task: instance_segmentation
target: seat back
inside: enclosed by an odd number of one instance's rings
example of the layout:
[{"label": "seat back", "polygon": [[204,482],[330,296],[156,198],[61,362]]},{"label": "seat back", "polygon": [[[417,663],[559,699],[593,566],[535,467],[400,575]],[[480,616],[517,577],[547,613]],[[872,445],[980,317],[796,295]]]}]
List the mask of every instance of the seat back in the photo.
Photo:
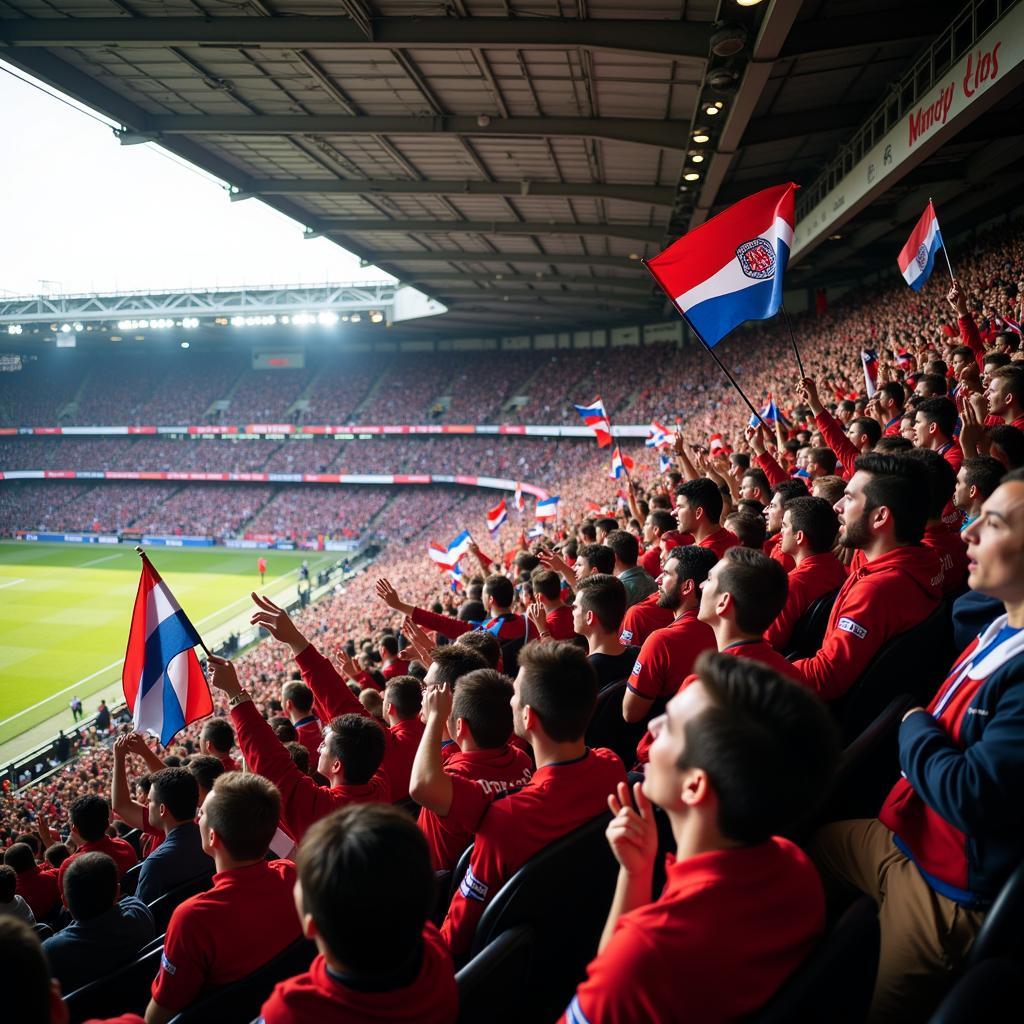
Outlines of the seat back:
[{"label": "seat back", "polygon": [[143,953],[129,964],[66,995],[64,1000],[69,1012],[70,1024],[81,1024],[82,1021],[132,1012],[143,1015],[149,1002],[152,983],[158,971],[163,950],[162,944]]},{"label": "seat back", "polygon": [[534,936],[533,930],[527,926],[518,926],[503,933],[489,944],[455,975],[459,993],[459,1009],[458,1024],[521,1024],[523,1001]]},{"label": "seat back", "polygon": [[794,660],[812,656],[820,648],[824,638],[832,608],[839,592],[838,588],[814,600],[794,625],[788,647],[787,658]]},{"label": "seat back", "polygon": [[865,730],[898,693],[907,692],[916,704],[927,704],[946,675],[954,657],[951,635],[951,612],[949,602],[942,602],[929,617],[909,630],[892,638],[885,643],[860,677],[842,698],[833,702],[832,709],[840,721],[845,739],[849,742]]},{"label": "seat back", "polygon": [[121,878],[121,896],[134,895],[136,891],[143,862],[139,862],[128,869]]},{"label": "seat back", "polygon": [[277,984],[306,971],[317,954],[316,944],[301,937],[266,963],[238,981],[207,993],[190,1006],[173,1017],[170,1024],[206,1024],[212,1020],[223,1024],[246,1024],[259,1016],[259,1011]]},{"label": "seat back", "polygon": [[635,762],[637,745],[647,731],[647,721],[661,713],[665,704],[664,699],[654,702],[650,713],[644,720],[634,723],[627,723],[623,717],[623,701],[626,690],[626,679],[606,685],[599,693],[594,712],[587,729],[586,740],[588,747],[597,748],[603,747],[613,750],[627,766]]},{"label": "seat back", "polygon": [[1024,861],[1008,877],[988,912],[971,948],[968,961],[969,965],[977,964],[986,959],[1002,956],[1012,956],[1018,959],[1024,958]]},{"label": "seat back", "polygon": [[165,932],[174,910],[187,899],[210,888],[212,880],[212,874],[205,874],[180,885],[159,897],[148,906],[153,915],[156,933]]},{"label": "seat back", "polygon": [[523,1019],[555,1019],[568,1003],[596,950],[613,894],[618,867],[604,835],[610,815],[603,814],[541,850],[507,880],[485,910],[478,925],[472,949],[474,957],[502,933],[523,924],[532,927],[535,932],[527,987],[528,1001]]},{"label": "seat back", "polygon": [[868,1012],[878,968],[880,933],[876,905],[865,896],[854,903],[802,964],[763,1008],[748,1018],[748,1024],[789,1024],[793,1022],[827,1020],[832,1024],[862,1024]]},{"label": "seat back", "polygon": [[45,923],[38,922],[32,927],[41,942],[53,936],[54,932],[51,926]]},{"label": "seat back", "polygon": [[130,843],[135,851],[137,857],[142,858],[142,833],[140,829],[133,828],[126,831],[119,837]]},{"label": "seat back", "polygon": [[1006,956],[979,962],[970,967],[956,983],[930,1018],[927,1024],[976,1024],[983,1021],[1013,1020],[1024,1001],[1024,975],[1019,962]]}]

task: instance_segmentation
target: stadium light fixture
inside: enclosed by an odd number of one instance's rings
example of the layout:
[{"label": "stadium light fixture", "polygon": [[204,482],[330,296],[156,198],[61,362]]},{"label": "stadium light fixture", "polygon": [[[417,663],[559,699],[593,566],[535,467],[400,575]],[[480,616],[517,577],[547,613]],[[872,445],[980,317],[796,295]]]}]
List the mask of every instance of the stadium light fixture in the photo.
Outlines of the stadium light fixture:
[{"label": "stadium light fixture", "polygon": [[703,162],[705,158],[702,153],[699,152],[691,154],[691,159],[693,163],[698,164]]},{"label": "stadium light fixture", "polygon": [[350,322],[355,323],[361,322],[361,316],[357,313],[353,313],[350,318]]},{"label": "stadium light fixture", "polygon": [[63,333],[71,333],[71,325],[66,323],[60,326],[60,331]]},{"label": "stadium light fixture", "polygon": [[684,180],[689,182],[698,181],[700,176],[698,172],[692,171],[684,174]]},{"label": "stadium light fixture", "polygon": [[384,319],[384,315],[379,311],[374,311],[369,314],[370,321],[375,324],[381,323]]},{"label": "stadium light fixture", "polygon": [[322,311],[317,316],[317,322],[322,326],[335,326],[338,322],[339,319],[338,314],[331,311]]},{"label": "stadium light fixture", "polygon": [[714,105],[710,105],[705,109],[705,113],[709,116],[716,116],[720,112],[719,108]]},{"label": "stadium light fixture", "polygon": [[180,341],[180,347],[183,349],[190,349],[190,342],[186,340]]},{"label": "stadium light fixture", "polygon": [[760,4],[763,0],[736,0],[737,5],[743,7],[752,7]]},{"label": "stadium light fixture", "polygon": [[700,144],[704,144],[710,141],[710,135],[704,130],[700,130],[694,134],[693,139],[694,142]]}]

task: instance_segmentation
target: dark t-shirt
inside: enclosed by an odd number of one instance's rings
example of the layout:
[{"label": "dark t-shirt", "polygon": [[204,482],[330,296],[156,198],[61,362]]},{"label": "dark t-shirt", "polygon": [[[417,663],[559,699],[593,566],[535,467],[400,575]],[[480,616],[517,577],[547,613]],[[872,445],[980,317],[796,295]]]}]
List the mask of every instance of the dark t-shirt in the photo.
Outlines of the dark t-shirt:
[{"label": "dark t-shirt", "polygon": [[635,646],[627,646],[621,655],[614,656],[598,653],[587,656],[597,675],[599,691],[608,685],[612,683],[628,679],[631,673],[640,649]]}]

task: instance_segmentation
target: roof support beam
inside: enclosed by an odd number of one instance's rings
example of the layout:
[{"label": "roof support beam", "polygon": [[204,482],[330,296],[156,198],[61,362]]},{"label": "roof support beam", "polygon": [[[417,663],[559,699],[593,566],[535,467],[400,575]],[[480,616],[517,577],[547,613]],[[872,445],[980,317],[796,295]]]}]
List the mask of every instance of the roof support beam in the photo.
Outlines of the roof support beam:
[{"label": "roof support beam", "polygon": [[128,143],[150,141],[152,137],[181,134],[262,135],[356,135],[379,134],[394,136],[466,135],[480,138],[520,136],[548,137],[564,136],[601,138],[677,150],[688,148],[690,122],[640,118],[516,117],[504,119],[459,115],[407,116],[294,115],[218,115],[156,115],[148,117],[140,131],[122,140]]},{"label": "roof support beam", "polygon": [[671,207],[676,193],[671,187],[621,184],[555,182],[526,180],[515,181],[441,180],[335,179],[249,180],[243,191],[230,193],[232,199],[239,200],[261,195],[315,194],[396,195],[451,195],[509,196],[519,198],[542,197],[589,197],[638,202],[650,205]]},{"label": "roof support beam", "polygon": [[499,287],[525,285],[570,287],[589,286],[618,291],[650,292],[654,286],[652,279],[647,280],[623,277],[554,274],[539,272],[535,274],[481,273],[427,270],[402,276],[400,284],[413,286],[423,290],[427,288],[440,292],[444,284],[462,284],[477,283]]},{"label": "roof support beam", "polygon": [[417,220],[343,219],[321,218],[309,233],[311,237],[330,233],[334,231],[352,232],[429,233],[476,233],[484,235],[568,235],[624,238],[658,242],[664,238],[664,228],[639,224],[565,223],[500,221],[484,222],[433,220]]},{"label": "roof support beam", "polygon": [[949,22],[943,5],[927,2],[915,5],[905,0],[885,13],[884,17],[859,16],[805,21],[794,26],[779,53],[780,59],[832,52],[869,46],[881,46],[895,42],[922,43],[934,38]]},{"label": "roof support beam", "polygon": [[[628,256],[618,256],[570,254],[470,252],[447,252],[437,251],[405,252],[393,251],[387,255],[381,254],[379,259],[373,256],[365,257],[361,262],[363,266],[387,264],[389,268],[400,267],[415,263],[487,263],[600,266],[620,268],[636,268],[637,274],[646,277],[638,262],[630,260]],[[428,276],[428,272],[396,269],[390,269],[395,276],[404,279]]]},{"label": "roof support beam", "polygon": [[370,19],[370,33],[351,18],[334,16],[242,17],[194,17],[9,19],[0,22],[0,42],[15,47],[150,46],[211,46],[325,49],[340,47],[353,50],[391,50],[421,46],[433,49],[549,49],[588,48],[662,55],[677,60],[705,61],[709,52],[710,24],[672,20],[630,19],[565,20],[553,18],[514,18],[378,17]]}]

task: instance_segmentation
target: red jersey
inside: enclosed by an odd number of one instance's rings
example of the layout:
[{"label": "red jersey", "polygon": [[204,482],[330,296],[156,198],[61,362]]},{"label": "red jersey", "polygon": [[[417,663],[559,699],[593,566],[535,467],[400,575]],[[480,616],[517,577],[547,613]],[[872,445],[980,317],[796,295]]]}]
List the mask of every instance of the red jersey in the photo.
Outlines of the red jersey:
[{"label": "red jersey", "polygon": [[[413,621],[425,629],[432,630],[451,639],[455,639],[462,634],[479,628],[472,623],[460,620],[456,618],[431,612],[417,607],[412,614]],[[487,620],[481,627],[496,636],[501,643],[522,638],[526,635],[526,623],[522,616],[507,613]]]},{"label": "red jersey", "polygon": [[451,957],[435,926],[429,922],[424,926],[422,954],[404,973],[395,976],[393,986],[367,985],[359,978],[349,979],[330,970],[323,955],[316,956],[309,971],[277,985],[260,1011],[259,1024],[323,1024],[346,1021],[364,1024],[453,1024],[458,1014],[458,996]]},{"label": "red jersey", "polygon": [[302,743],[309,752],[311,765],[315,767],[319,758],[319,750],[323,737],[323,725],[315,715],[311,714],[294,723],[298,737],[298,741]]},{"label": "red jersey", "polygon": [[762,549],[764,553],[774,560],[780,563],[787,573],[791,573],[796,565],[795,561],[792,556],[783,552],[781,546],[781,534],[777,534],[766,539]]},{"label": "red jersey", "polygon": [[58,890],[63,900],[63,879],[68,866],[73,860],[84,853],[93,852],[105,853],[113,859],[117,867],[119,881],[128,869],[138,862],[138,858],[133,847],[124,840],[103,835],[99,840],[84,843],[81,847],[61,864],[58,870],[57,880]]},{"label": "red jersey", "polygon": [[808,556],[789,573],[789,586],[786,601],[782,610],[766,632],[765,638],[778,652],[787,650],[794,628],[799,620],[816,600],[828,593],[839,589],[846,580],[846,570],[832,552],[828,551]]},{"label": "red jersey", "polygon": [[[825,409],[815,417],[815,422],[819,429],[825,442],[837,457],[838,464],[842,469],[842,477],[848,481],[855,471],[855,460],[862,453],[849,439],[841,424]],[[897,434],[899,420],[897,420]]]},{"label": "red jersey", "polygon": [[622,622],[619,640],[625,646],[641,646],[654,631],[670,624],[674,618],[674,612],[669,609],[661,608],[658,604],[660,593],[656,591],[646,598],[628,608]]},{"label": "red jersey", "polygon": [[387,743],[384,761],[382,766],[389,783],[391,794],[391,800],[396,802],[408,798],[412,764],[426,725],[416,716],[408,720],[398,722],[387,731]]},{"label": "red jersey", "polygon": [[214,755],[221,761],[225,772],[240,771],[240,764],[229,754],[218,754],[220,753]]},{"label": "red jersey", "polygon": [[167,928],[160,970],[152,986],[152,998],[164,1009],[179,1011],[192,1003],[202,992],[234,982],[263,965],[300,937],[301,931],[293,896],[296,874],[293,862],[282,860],[260,862],[214,874],[212,889],[187,899],[174,910]]},{"label": "red jersey", "polygon": [[365,784],[345,784],[335,787],[320,786],[309,776],[300,771],[284,746],[251,700],[238,705],[230,711],[249,770],[262,775],[276,785],[281,794],[282,818],[290,835],[298,842],[313,823],[336,809],[353,803],[390,802],[390,790],[386,779],[380,772]]},{"label": "red jersey", "polygon": [[381,675],[387,680],[408,674],[410,662],[397,657],[381,669]]},{"label": "red jersey", "polygon": [[667,698],[675,693],[683,679],[691,673],[697,656],[704,651],[717,649],[713,629],[698,619],[698,609],[692,609],[684,612],[670,624],[651,633],[644,642],[627,683],[629,690],[647,700],[653,701],[661,697]]},{"label": "red jersey", "polygon": [[564,604],[546,613],[546,620],[547,628],[554,640],[570,640],[576,635],[573,623],[573,609]]},{"label": "red jersey", "polygon": [[477,925],[488,902],[517,870],[540,850],[601,814],[607,809],[607,798],[625,778],[625,772],[619,756],[606,749],[587,749],[583,756],[572,761],[544,766],[536,771],[528,784],[491,804],[477,830],[471,862],[459,889],[455,894],[442,928],[442,934],[456,959],[469,952]]},{"label": "red jersey", "polygon": [[739,538],[726,528],[719,526],[718,528],[702,540],[697,542],[698,546],[711,549],[720,560],[727,550],[740,544]]},{"label": "red jersey", "polygon": [[21,896],[30,907],[37,921],[42,922],[61,901],[62,890],[58,885],[58,875],[56,871],[44,870],[37,865],[17,874],[16,894]]},{"label": "red jersey", "polygon": [[421,808],[418,823],[427,840],[433,867],[437,870],[452,870],[462,853],[470,844],[484,814],[495,798],[527,784],[532,776],[532,761],[526,753],[511,744],[496,749],[462,752],[453,743],[454,751],[444,761],[444,771],[451,776],[453,792],[450,810],[443,818],[427,808]]},{"label": "red jersey", "polygon": [[967,583],[968,563],[966,544],[958,530],[952,530],[943,523],[928,523],[921,544],[933,550],[938,556],[943,573],[942,592],[944,596],[956,595],[963,591]]},{"label": "red jersey", "polygon": [[661,550],[659,544],[654,544],[641,555],[639,559],[639,564],[652,578],[657,579],[661,571]]},{"label": "red jersey", "polygon": [[825,700],[840,698],[860,676],[887,640],[910,629],[928,617],[938,605],[943,585],[943,574],[936,551],[918,545],[901,547],[870,561],[855,561],[833,607],[822,646],[814,656],[795,661],[792,666],[803,682]]},{"label": "red jersey", "polygon": [[591,964],[560,1024],[634,1024],[641,1021],[662,1024],[701,1024],[742,1020],[764,1005],[812,950],[825,925],[823,886],[812,863],[796,845],[777,837],[760,844],[708,852],[679,861],[668,858],[666,885],[659,899],[620,916],[609,942]]}]

